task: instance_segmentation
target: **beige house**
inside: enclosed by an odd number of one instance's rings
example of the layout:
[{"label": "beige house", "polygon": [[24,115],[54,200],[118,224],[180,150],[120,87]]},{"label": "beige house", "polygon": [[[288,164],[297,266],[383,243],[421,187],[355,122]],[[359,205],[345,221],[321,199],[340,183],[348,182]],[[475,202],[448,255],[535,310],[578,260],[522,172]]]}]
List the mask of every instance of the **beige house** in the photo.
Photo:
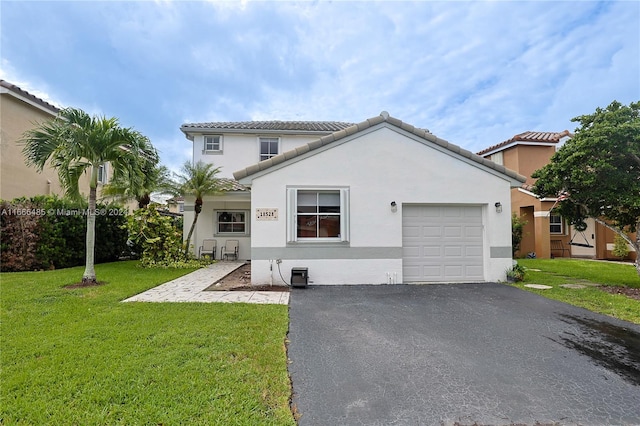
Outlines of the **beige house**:
[{"label": "beige house", "polygon": [[[4,80],[0,80],[0,199],[9,200],[19,197],[29,197],[37,195],[63,195],[64,191],[60,183],[57,172],[51,168],[47,167],[40,173],[33,167],[28,167],[25,163],[22,151],[22,146],[17,142],[22,138],[24,133],[39,124],[55,118],[59,111],[57,107]],[[87,175],[80,181],[80,191],[86,195],[89,191],[89,176]],[[99,170],[99,178],[103,183],[107,182],[108,174],[108,167]]]},{"label": "beige house", "polygon": [[[531,189],[536,180],[531,177],[533,172],[545,166],[560,147],[573,136],[567,129],[561,132],[545,132],[529,131],[518,134],[505,141],[478,152],[479,155],[516,172],[526,177],[526,181],[521,187],[511,189],[511,211],[527,222],[523,230],[523,238],[518,256],[523,257],[530,253],[535,253],[537,258],[564,257],[572,257],[598,259],[614,259],[613,250],[614,232],[598,224],[592,218],[586,221],[587,229],[581,231],[577,230],[553,210],[554,205],[559,202],[557,198],[539,198]],[[631,252],[628,257],[633,260],[636,254]]]}]

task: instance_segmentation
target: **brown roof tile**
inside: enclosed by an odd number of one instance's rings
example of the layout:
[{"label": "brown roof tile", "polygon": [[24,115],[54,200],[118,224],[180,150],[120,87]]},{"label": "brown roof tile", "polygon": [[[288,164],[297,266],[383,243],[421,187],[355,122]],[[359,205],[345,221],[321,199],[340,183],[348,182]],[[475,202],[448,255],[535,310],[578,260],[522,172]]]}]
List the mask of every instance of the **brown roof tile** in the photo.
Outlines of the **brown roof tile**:
[{"label": "brown roof tile", "polygon": [[571,137],[574,135],[567,130],[560,132],[550,132],[528,131],[518,134],[507,140],[495,145],[489,147],[477,153],[477,154],[481,156],[487,153],[512,144],[520,142],[528,142],[551,143],[558,143],[563,137]]},{"label": "brown roof tile", "polygon": [[48,110],[53,114],[57,114],[60,110],[59,108],[28,92],[15,85],[4,80],[0,80],[0,86],[12,91],[19,95],[24,97]]}]

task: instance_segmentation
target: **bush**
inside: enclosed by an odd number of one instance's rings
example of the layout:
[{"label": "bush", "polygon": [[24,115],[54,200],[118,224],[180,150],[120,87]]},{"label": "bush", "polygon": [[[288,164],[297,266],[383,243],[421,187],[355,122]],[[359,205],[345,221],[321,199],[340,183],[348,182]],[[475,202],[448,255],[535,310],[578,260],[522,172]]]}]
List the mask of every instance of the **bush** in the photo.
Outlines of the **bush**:
[{"label": "bush", "polygon": [[512,215],[512,256],[515,257],[516,253],[520,248],[520,246],[523,236],[523,231],[524,227],[528,222],[523,219],[522,217],[518,217],[514,212]]},{"label": "bush", "polygon": [[520,282],[524,280],[525,274],[525,268],[514,261],[514,265],[509,270],[508,269],[506,274],[508,282]]},{"label": "bush", "polygon": [[[38,269],[57,269],[83,265],[85,261],[86,229],[86,204],[52,196],[37,196],[29,199],[19,198],[8,202],[3,200],[0,212],[2,220],[1,227],[1,260],[0,267],[2,271],[24,271]],[[99,263],[117,260],[126,247],[127,232],[121,228],[126,222],[125,212],[116,205],[110,204],[100,204],[96,207],[102,212],[96,218],[96,231],[95,262]]]},{"label": "bush", "polygon": [[137,209],[128,219],[126,227],[128,229],[131,246],[140,253],[140,266],[150,268],[186,268],[201,267],[212,262],[197,260],[190,257],[185,258],[184,251],[184,245],[182,241],[182,228],[178,227],[175,218],[161,214],[154,205],[144,209]]},{"label": "bush", "polygon": [[613,249],[612,254],[617,257],[621,260],[625,259],[629,253],[629,249],[627,241],[620,235],[616,234],[614,238],[614,245]]}]

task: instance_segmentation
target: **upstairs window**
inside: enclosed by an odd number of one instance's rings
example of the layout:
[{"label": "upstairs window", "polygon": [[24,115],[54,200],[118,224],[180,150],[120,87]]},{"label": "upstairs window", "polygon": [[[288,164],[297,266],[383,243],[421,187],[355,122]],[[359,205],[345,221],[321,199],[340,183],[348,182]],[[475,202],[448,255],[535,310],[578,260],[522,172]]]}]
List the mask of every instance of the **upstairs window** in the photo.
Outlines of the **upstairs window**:
[{"label": "upstairs window", "polygon": [[104,164],[103,164],[98,167],[98,174],[97,179],[98,183],[106,184],[108,182],[107,169],[106,165]]},{"label": "upstairs window", "polygon": [[204,152],[209,153],[222,152],[222,137],[219,135],[204,135]]},{"label": "upstairs window", "polygon": [[551,214],[549,218],[550,228],[550,233],[553,234],[563,234],[563,221],[561,216],[557,215]]},{"label": "upstairs window", "polygon": [[495,163],[499,165],[504,165],[503,152],[501,151],[496,153],[495,153],[490,156],[490,160]]},{"label": "upstairs window", "polygon": [[259,137],[260,153],[260,162],[268,159],[279,154],[279,145],[280,139],[276,137]]}]

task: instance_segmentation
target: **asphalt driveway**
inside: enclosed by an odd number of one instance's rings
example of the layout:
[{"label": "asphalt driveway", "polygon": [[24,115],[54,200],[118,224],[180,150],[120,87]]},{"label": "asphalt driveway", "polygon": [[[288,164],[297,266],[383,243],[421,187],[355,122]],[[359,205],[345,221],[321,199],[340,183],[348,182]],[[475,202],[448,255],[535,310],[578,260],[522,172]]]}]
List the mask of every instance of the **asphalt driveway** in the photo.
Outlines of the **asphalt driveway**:
[{"label": "asphalt driveway", "polygon": [[393,286],[318,286],[292,290],[290,302],[290,326],[288,352],[294,396],[292,402],[302,425],[495,425],[526,424],[597,425],[640,424],[640,327],[554,301],[502,284],[461,284],[457,285]]}]

